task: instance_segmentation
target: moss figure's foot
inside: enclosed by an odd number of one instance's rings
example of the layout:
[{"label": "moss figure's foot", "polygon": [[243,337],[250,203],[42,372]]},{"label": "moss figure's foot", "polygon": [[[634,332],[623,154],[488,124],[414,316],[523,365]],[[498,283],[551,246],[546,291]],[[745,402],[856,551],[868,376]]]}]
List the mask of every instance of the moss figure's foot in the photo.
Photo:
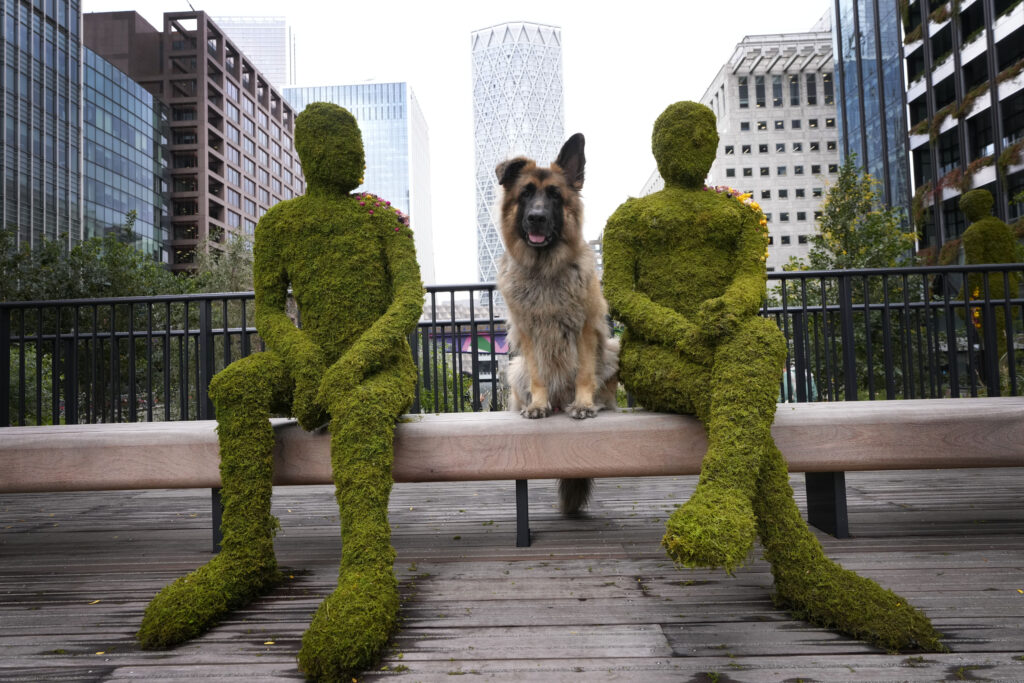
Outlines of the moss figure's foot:
[{"label": "moss figure's foot", "polygon": [[773,566],[776,592],[773,598],[776,604],[787,609],[796,617],[826,628],[833,629],[888,651],[897,651],[917,648],[934,652],[947,651],[940,641],[941,635],[933,627],[928,618],[899,595],[883,588],[874,582],[821,557],[811,568],[803,564],[792,567]]},{"label": "moss figure's foot", "polygon": [[391,567],[379,568],[366,566],[343,569],[338,587],[320,606],[303,638],[299,656],[299,667],[308,676],[319,681],[350,681],[354,675],[374,665],[381,655],[396,624],[399,604],[397,584]]},{"label": "moss figure's foot", "polygon": [[742,565],[751,551],[756,534],[754,515],[750,499],[737,492],[732,492],[709,486],[699,486],[692,498],[672,514],[666,524],[667,531],[661,542],[668,555],[677,563],[687,567],[723,568],[731,572]]},{"label": "moss figure's foot", "polygon": [[171,647],[204,633],[217,623],[228,612],[243,606],[278,583],[280,578],[275,559],[272,553],[260,556],[255,553],[236,553],[221,551],[215,558],[195,571],[174,581],[159,592],[146,608],[137,637],[143,649],[155,649]]}]

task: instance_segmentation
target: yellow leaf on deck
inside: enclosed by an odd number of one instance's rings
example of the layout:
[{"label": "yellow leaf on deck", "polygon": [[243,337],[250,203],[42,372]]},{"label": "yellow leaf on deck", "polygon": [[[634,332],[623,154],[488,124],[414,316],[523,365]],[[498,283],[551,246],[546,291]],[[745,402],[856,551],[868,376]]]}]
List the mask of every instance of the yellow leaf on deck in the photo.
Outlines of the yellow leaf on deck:
[{"label": "yellow leaf on deck", "polygon": [[264,642],[264,645],[274,645],[275,643],[276,642],[271,640],[269,641]]},{"label": "yellow leaf on deck", "polygon": [[95,600],[91,602],[88,604],[92,605],[96,604],[102,601],[100,600]]}]

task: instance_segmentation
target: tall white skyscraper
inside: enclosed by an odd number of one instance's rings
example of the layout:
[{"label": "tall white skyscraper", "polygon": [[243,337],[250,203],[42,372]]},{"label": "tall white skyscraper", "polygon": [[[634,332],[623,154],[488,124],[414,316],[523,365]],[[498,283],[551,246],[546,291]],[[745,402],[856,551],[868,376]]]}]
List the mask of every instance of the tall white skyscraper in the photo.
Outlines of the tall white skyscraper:
[{"label": "tall white skyscraper", "polygon": [[226,17],[213,17],[215,22],[276,88],[281,89],[296,82],[294,52],[294,38],[285,18],[281,16],[230,16]]},{"label": "tall white skyscraper", "polygon": [[412,89],[404,82],[285,88],[283,95],[298,113],[312,102],[330,102],[346,108],[356,118],[362,134],[367,165],[363,184],[356,190],[373,193],[387,200],[410,217],[422,278],[425,284],[435,284],[435,277],[432,230],[429,142],[427,124]]},{"label": "tall white skyscraper", "polygon": [[564,117],[562,75],[561,32],[559,27],[523,22],[512,22],[474,31],[471,35],[476,185],[478,272],[482,283],[496,280],[498,259],[504,251],[496,219],[497,181],[494,170],[499,161],[522,154],[545,164],[555,159],[564,139]]}]

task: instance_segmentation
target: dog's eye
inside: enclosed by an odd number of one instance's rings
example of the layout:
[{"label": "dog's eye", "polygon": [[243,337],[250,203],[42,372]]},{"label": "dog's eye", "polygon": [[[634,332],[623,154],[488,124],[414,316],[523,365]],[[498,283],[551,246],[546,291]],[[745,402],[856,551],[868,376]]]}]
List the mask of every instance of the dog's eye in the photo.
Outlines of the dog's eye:
[{"label": "dog's eye", "polygon": [[555,199],[559,199],[561,196],[560,192],[558,188],[554,186],[546,186],[546,193],[550,198]]},{"label": "dog's eye", "polygon": [[530,197],[534,194],[536,190],[536,186],[531,183],[524,186],[520,194],[521,197]]}]

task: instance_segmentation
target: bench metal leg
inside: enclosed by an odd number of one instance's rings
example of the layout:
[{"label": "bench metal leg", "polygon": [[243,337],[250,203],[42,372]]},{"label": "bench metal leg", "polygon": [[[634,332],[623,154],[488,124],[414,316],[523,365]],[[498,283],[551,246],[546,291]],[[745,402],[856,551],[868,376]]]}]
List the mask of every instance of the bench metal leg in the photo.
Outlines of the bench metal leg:
[{"label": "bench metal leg", "polygon": [[212,521],[212,552],[215,554],[219,552],[222,540],[221,527],[223,509],[223,505],[221,499],[221,488],[212,488],[211,493]]},{"label": "bench metal leg", "polygon": [[808,523],[837,538],[849,538],[849,533],[844,472],[809,472],[805,474],[808,515]]},{"label": "bench metal leg", "polygon": [[516,480],[516,547],[529,547],[531,543],[529,526],[528,493],[528,480]]}]

